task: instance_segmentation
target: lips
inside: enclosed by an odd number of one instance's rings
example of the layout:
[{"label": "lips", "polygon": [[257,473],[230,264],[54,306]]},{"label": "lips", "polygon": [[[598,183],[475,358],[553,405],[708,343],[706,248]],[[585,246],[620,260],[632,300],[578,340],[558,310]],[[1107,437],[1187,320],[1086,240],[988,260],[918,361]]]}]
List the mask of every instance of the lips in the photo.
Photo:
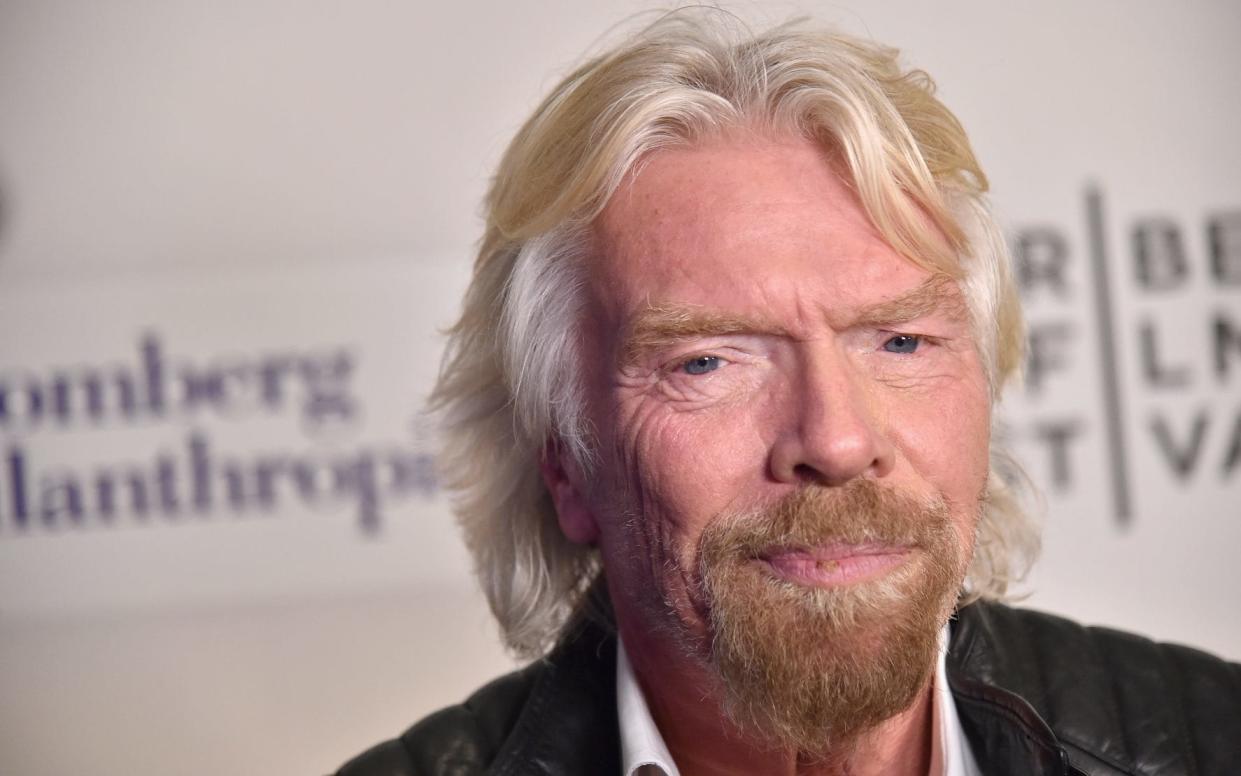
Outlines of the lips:
[{"label": "lips", "polygon": [[894,545],[870,543],[858,544],[834,543],[812,548],[778,549],[760,554],[755,560],[764,566],[776,577],[793,583],[819,587],[832,587],[858,583],[879,577],[905,562],[911,551],[909,547]]}]

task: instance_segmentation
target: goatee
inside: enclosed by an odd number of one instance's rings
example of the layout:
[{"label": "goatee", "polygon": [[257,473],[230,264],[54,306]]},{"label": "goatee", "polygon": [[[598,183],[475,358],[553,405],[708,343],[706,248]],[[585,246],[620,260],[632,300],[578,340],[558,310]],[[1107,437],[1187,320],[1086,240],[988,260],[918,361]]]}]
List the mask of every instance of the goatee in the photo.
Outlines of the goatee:
[{"label": "goatee", "polygon": [[[707,526],[698,545],[699,579],[711,626],[710,658],[724,686],[726,713],[743,732],[760,738],[774,748],[791,749],[812,760],[847,756],[862,734],[909,707],[928,680],[935,661],[939,632],[955,605],[967,564],[966,542],[954,531],[949,508],[942,499],[919,500],[863,479],[839,488],[809,486],[759,513],[722,516]],[[833,544],[887,546],[904,551],[903,561],[876,579],[820,588],[783,578],[761,560],[771,552],[827,547]]]}]

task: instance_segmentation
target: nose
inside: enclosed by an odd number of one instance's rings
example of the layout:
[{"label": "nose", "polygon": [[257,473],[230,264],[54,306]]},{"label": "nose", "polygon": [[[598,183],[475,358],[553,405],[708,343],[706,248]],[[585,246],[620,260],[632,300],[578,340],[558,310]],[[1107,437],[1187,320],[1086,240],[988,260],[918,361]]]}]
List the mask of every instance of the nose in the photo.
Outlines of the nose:
[{"label": "nose", "polygon": [[858,374],[845,355],[817,353],[806,361],[786,401],[785,420],[771,450],[771,474],[777,481],[791,483],[809,481],[828,486],[839,486],[858,476],[884,477],[893,470],[895,462],[895,449],[881,422],[880,387],[869,383],[865,375]]}]

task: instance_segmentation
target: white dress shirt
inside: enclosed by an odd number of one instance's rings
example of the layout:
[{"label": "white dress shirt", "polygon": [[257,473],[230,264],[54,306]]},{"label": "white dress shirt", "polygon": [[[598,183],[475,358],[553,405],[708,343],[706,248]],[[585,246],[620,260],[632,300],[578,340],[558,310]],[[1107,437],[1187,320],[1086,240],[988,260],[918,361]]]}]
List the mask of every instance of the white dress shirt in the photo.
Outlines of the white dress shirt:
[{"label": "white dress shirt", "polygon": [[[680,776],[679,771],[653,718],[631,667],[623,642],[619,642],[617,656],[617,697],[623,769],[622,776]],[[942,769],[927,776],[982,776],[965,737],[946,679],[946,653],[948,630],[946,625],[940,635],[940,645],[932,689],[932,718],[936,746],[941,756]]]}]

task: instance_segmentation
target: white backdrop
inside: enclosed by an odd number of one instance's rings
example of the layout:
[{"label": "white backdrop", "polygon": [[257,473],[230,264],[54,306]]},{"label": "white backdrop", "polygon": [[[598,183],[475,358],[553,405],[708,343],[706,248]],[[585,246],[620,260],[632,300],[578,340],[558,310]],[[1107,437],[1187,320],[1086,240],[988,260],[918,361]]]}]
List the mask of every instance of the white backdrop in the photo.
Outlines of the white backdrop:
[{"label": "white backdrop", "polygon": [[[0,16],[0,774],[321,773],[507,667],[432,475],[419,413],[469,269],[486,178],[512,132],[546,90],[613,25],[647,4],[572,1],[475,5],[153,2],[101,4],[3,0]],[[895,1],[732,5],[750,19],[777,21],[801,11],[897,46],[933,75],[972,136],[1020,258],[1035,349],[1028,386],[1003,405],[1012,442],[1046,495],[1044,558],[1028,582],[1029,605],[1241,658],[1241,563],[1241,314],[1241,7],[1231,1],[1002,3]]]}]

